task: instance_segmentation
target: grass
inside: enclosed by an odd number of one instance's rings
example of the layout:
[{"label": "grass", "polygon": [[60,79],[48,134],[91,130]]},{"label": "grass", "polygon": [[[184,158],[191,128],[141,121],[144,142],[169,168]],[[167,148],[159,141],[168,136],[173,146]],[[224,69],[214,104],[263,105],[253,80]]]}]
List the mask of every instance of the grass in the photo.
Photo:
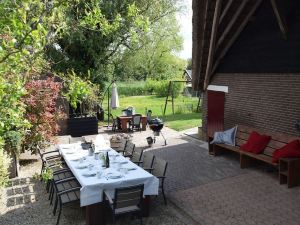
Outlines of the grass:
[{"label": "grass", "polygon": [[[175,115],[172,114],[172,109],[171,102],[169,102],[166,111],[166,115],[162,117],[166,98],[162,97],[158,97],[151,95],[147,96],[141,96],[121,97],[119,98],[120,106],[119,108],[111,111],[114,116],[122,115],[122,110],[130,106],[134,107],[136,113],[140,113],[145,115],[147,110],[152,110],[152,117],[156,117],[162,118],[166,126],[179,131],[182,130],[198,126],[201,124],[201,113],[195,111],[197,107],[198,99],[197,97],[190,97],[180,96],[174,100],[174,107]],[[103,105],[104,110],[107,111],[107,101],[104,100]]]}]

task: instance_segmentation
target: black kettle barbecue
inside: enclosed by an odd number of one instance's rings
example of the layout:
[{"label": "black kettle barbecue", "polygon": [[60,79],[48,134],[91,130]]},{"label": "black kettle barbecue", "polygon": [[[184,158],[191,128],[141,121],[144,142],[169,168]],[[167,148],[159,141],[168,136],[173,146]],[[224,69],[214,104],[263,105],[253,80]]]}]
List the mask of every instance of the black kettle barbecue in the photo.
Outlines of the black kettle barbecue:
[{"label": "black kettle barbecue", "polygon": [[164,125],[163,121],[161,119],[157,118],[153,119],[152,118],[149,122],[149,127],[153,132],[154,136],[153,140],[155,144],[156,138],[156,136],[160,136],[160,133],[164,139],[165,143],[166,146],[167,144],[166,140],[161,131]]}]

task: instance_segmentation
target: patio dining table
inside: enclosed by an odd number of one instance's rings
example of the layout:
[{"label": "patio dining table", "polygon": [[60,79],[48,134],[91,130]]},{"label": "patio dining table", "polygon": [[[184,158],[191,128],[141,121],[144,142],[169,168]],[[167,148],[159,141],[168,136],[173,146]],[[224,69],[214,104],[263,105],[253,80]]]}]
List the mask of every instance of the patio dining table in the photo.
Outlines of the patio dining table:
[{"label": "patio dining table", "polygon": [[[128,132],[128,126],[127,126],[130,121],[132,121],[132,116],[122,116],[124,115],[116,117],[119,119],[121,127],[122,132]],[[141,130],[144,131],[146,130],[147,122],[147,117],[145,116],[141,116]]]},{"label": "patio dining table", "polygon": [[[144,196],[145,202],[149,201],[149,195],[158,195],[159,180],[154,176],[122,156],[108,146],[102,145],[96,147],[95,152],[101,152],[104,154],[108,153],[110,157],[110,168],[103,168],[100,157],[89,156],[89,151],[82,148],[80,143],[76,143],[74,144],[63,144],[59,145],[59,150],[65,161],[72,172],[80,184],[81,185],[80,194],[80,207],[86,207],[86,225],[99,225],[106,224],[105,220],[103,196],[103,190],[108,191],[113,196],[114,189],[121,187],[125,187],[144,183]],[[110,174],[114,174],[118,176],[110,176]]]}]

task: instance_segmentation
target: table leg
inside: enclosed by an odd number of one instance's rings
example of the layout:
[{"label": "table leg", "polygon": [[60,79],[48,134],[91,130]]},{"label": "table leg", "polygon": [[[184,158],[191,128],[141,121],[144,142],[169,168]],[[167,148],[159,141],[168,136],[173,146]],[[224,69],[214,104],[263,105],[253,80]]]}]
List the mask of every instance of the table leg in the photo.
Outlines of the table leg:
[{"label": "table leg", "polygon": [[150,209],[151,199],[149,195],[147,195],[143,200],[143,204],[142,208],[143,212],[143,217],[148,217],[150,213]]},{"label": "table leg", "polygon": [[86,206],[86,225],[106,225],[105,214],[105,206],[104,202],[100,202],[98,203]]},{"label": "table leg", "polygon": [[121,121],[122,132],[127,132],[128,128],[127,130],[127,120],[123,119]]},{"label": "table leg", "polygon": [[147,118],[142,118],[142,122],[141,120],[142,126],[142,131],[145,131],[146,129],[147,122]]}]

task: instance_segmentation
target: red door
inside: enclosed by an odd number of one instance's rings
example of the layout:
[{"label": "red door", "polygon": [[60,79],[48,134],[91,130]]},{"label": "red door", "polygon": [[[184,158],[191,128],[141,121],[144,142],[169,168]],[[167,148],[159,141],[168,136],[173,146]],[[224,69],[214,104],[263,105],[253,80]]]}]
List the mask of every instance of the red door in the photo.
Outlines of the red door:
[{"label": "red door", "polygon": [[223,131],[224,127],[224,114],[225,96],[225,92],[213,91],[208,90],[207,93],[207,136],[209,137],[213,137],[215,131]]}]

